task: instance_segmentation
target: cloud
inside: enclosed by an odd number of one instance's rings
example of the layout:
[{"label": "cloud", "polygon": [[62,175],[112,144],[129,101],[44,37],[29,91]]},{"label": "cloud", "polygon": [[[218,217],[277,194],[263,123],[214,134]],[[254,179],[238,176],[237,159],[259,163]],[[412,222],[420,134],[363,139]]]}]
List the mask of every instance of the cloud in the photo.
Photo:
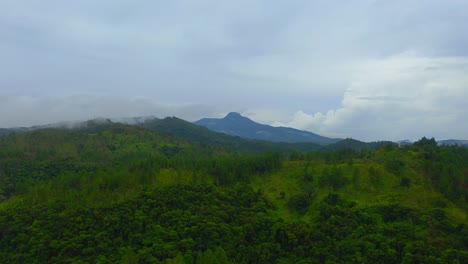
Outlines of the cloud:
[{"label": "cloud", "polygon": [[186,120],[193,121],[207,116],[216,115],[221,116],[229,110],[219,107],[196,104],[179,104],[175,105],[160,103],[154,101],[150,99],[139,97],[131,98],[115,97],[102,97],[86,95],[77,95],[65,97],[42,97],[20,96],[4,96],[0,97],[0,113],[9,113],[0,115],[0,128],[40,125],[48,124],[65,121],[83,121],[96,118],[112,118],[117,119],[127,117],[131,117],[154,116],[159,118],[163,118],[167,116],[177,116]]},{"label": "cloud", "polygon": [[411,98],[405,97],[387,96],[375,96],[373,97],[359,97],[356,99],[364,100],[376,101],[374,100],[382,101],[406,101],[411,100]]},{"label": "cloud", "polygon": [[[409,52],[379,60],[371,60],[355,65],[351,83],[343,96],[341,107],[322,113],[309,114],[303,111],[297,111],[288,122],[276,122],[275,125],[284,125],[313,131],[325,135],[347,137],[353,137],[365,140],[378,140],[387,139],[396,140],[406,138],[417,139],[423,136],[434,136],[438,138],[466,138],[468,129],[466,118],[468,111],[468,58],[460,57],[425,57]],[[426,70],[431,67],[431,71]]]},{"label": "cloud", "polygon": [[[421,119],[423,108],[432,113],[430,122],[452,125],[445,135],[459,135],[458,124],[443,120],[457,118],[462,107],[450,107],[460,103],[465,87],[458,88],[465,80],[464,58],[468,57],[468,34],[463,34],[467,20],[468,1],[455,0],[404,1],[362,0],[349,2],[292,0],[288,1],[247,0],[231,1],[204,0],[196,1],[174,1],[86,0],[70,2],[51,0],[5,0],[0,2],[0,96],[8,97],[8,115],[0,117],[2,125],[39,123],[43,121],[76,119],[121,114],[125,116],[160,111],[165,114],[191,117],[199,110],[181,111],[188,105],[214,109],[206,117],[218,117],[228,111],[242,111],[258,121],[292,125],[321,131],[328,134],[358,137],[365,139],[378,137],[380,131],[373,124],[357,126],[353,123],[363,120],[395,120],[403,116],[400,112],[404,110],[408,124]],[[75,94],[87,94],[85,108],[70,99]],[[381,122],[384,132],[391,131],[386,122]],[[113,107],[113,103],[127,107],[126,111]],[[145,102],[136,103],[135,98],[146,98]],[[416,132],[405,137],[416,137]]]}]

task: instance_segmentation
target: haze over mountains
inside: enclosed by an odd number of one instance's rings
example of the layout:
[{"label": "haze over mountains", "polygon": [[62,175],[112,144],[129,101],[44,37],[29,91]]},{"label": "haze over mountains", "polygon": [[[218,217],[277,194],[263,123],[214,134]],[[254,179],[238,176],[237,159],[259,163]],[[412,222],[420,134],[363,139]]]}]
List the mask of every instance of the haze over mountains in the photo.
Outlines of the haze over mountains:
[{"label": "haze over mountains", "polygon": [[441,140],[436,142],[440,145],[454,145],[467,146],[468,148],[468,140],[461,140],[453,139],[450,139],[446,140]]},{"label": "haze over mountains", "polygon": [[[0,136],[4,136],[12,134],[19,134],[41,129],[60,128],[84,130],[95,129],[103,125],[108,126],[118,124],[123,124],[142,127],[205,144],[215,142],[220,144],[218,145],[230,144],[234,141],[243,142],[239,145],[246,149],[251,149],[255,145],[259,147],[259,151],[278,148],[288,151],[296,150],[303,151],[307,149],[315,149],[320,148],[319,144],[331,149],[351,147],[355,149],[368,148],[373,148],[385,142],[389,143],[389,141],[385,141],[367,146],[366,143],[357,140],[349,139],[329,138],[310,132],[287,127],[275,127],[258,123],[236,112],[231,112],[223,118],[204,118],[192,123],[176,117],[168,117],[161,119],[154,116],[148,116],[117,118],[118,119],[99,118],[81,122],[70,122],[66,121],[50,124],[28,127],[0,128]],[[436,141],[440,145],[453,145],[468,146],[468,140],[452,139]],[[408,140],[397,141],[397,144],[402,145],[413,144]],[[268,142],[277,143],[274,147]],[[261,142],[246,141],[244,140],[256,140]],[[318,144],[315,146],[310,144]]]},{"label": "haze over mountains", "polygon": [[366,149],[374,149],[380,146],[388,144],[396,144],[388,141],[383,141],[367,143],[351,139],[347,139],[329,144],[320,144],[316,142],[276,142],[268,140],[251,139],[233,135],[217,132],[176,117],[168,117],[161,119],[155,117],[122,118],[117,120],[103,118],[90,120],[83,122],[62,122],[48,125],[25,128],[20,128],[0,129],[0,137],[16,134],[31,133],[35,131],[50,130],[62,130],[89,133],[100,133],[109,129],[117,129],[122,126],[143,128],[174,137],[203,146],[212,147],[230,152],[248,153],[273,152],[291,153],[295,151],[302,152],[307,152],[317,150],[328,150],[350,148],[357,150]]},{"label": "haze over mountains", "polygon": [[[310,132],[287,127],[275,127],[258,123],[236,112],[231,112],[223,118],[204,118],[192,123],[176,117],[168,117],[161,119],[154,116],[148,116],[117,118],[99,118],[81,122],[71,122],[67,121],[50,124],[28,127],[0,128],[0,136],[4,136],[12,134],[19,134],[35,130],[55,128],[78,129],[95,129],[100,125],[126,124],[127,125],[143,127],[160,132],[205,144],[214,142],[219,145],[230,144],[234,141],[242,142],[241,146],[248,149],[255,145],[259,147],[259,151],[278,149],[278,148],[289,151],[295,150],[302,151],[320,148],[320,145],[325,146],[330,149],[350,147],[356,149],[366,148],[368,147],[373,148],[385,142],[389,144],[389,141],[383,141],[379,143],[373,144],[351,139],[329,138]],[[452,139],[436,141],[440,145],[453,145],[468,146],[468,140]],[[404,145],[413,144],[409,140],[395,142],[400,145]],[[270,143],[277,143],[274,148]]]}]

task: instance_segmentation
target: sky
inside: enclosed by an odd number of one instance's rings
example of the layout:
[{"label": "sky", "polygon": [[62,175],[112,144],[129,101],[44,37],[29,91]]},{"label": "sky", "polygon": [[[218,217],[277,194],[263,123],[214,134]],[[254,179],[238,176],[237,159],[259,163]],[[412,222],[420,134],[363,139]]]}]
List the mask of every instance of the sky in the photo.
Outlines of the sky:
[{"label": "sky", "polygon": [[32,126],[63,121],[76,121],[104,117],[113,118],[139,116],[177,116],[192,122],[204,117],[221,117],[234,110],[258,122],[278,126],[288,126],[332,137],[349,137],[365,141],[418,139],[424,136],[440,139],[468,139],[468,0],[292,0],[286,1],[248,0],[226,1],[212,0],[182,1],[136,0],[88,0],[72,1],[50,0],[0,0],[0,127]]}]

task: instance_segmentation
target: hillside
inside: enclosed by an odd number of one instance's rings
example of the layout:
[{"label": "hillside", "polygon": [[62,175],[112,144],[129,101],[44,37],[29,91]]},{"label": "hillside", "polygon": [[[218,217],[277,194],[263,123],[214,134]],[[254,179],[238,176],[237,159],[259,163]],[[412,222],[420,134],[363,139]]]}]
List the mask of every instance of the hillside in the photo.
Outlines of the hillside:
[{"label": "hillside", "polygon": [[322,148],[320,145],[313,143],[292,143],[272,142],[260,140],[252,140],[216,132],[175,117],[168,117],[163,119],[156,119],[139,124],[139,126],[187,140],[198,144],[217,147],[229,151],[248,153],[257,152],[278,151],[288,153],[294,151],[310,151]]},{"label": "hillside", "polygon": [[252,153],[270,152],[274,151],[288,154],[292,152],[308,152],[316,150],[324,151],[331,150],[347,149],[362,150],[372,150],[385,145],[397,145],[389,141],[381,141],[368,143],[352,139],[344,139],[328,145],[321,145],[310,142],[298,142],[294,143],[284,142],[275,142],[264,140],[245,139],[241,137],[228,135],[223,133],[216,132],[175,117],[168,117],[163,119],[156,119],[147,121],[137,125],[142,127],[189,141],[204,146],[210,146],[231,152]]},{"label": "hillside", "polygon": [[[194,130],[178,130],[186,139],[144,128],[106,122],[93,121],[78,130],[46,129],[0,138],[0,171],[3,200],[0,204],[0,263],[55,263],[59,262],[122,263],[346,263],[464,263],[468,262],[467,191],[468,149],[455,146],[437,146],[435,140],[424,138],[412,145],[399,148],[388,144],[375,149],[355,150],[348,148],[307,152],[294,151],[287,156],[272,152],[252,154],[227,152],[220,148],[187,139]],[[155,130],[158,125],[168,128],[167,121],[177,127],[186,121],[169,118],[149,122]],[[348,140],[350,146],[359,142]]]},{"label": "hillside", "polygon": [[16,135],[11,135],[0,139],[0,196],[8,197],[24,189],[23,185],[46,181],[54,178],[65,172],[92,172],[111,167],[117,167],[132,161],[152,156],[156,154],[169,155],[173,152],[183,151],[190,152],[193,147],[197,153],[213,153],[209,148],[202,149],[183,140],[143,128],[107,122],[90,121],[73,130],[53,128],[36,130]]},{"label": "hillside", "polygon": [[397,146],[397,144],[393,142],[389,141],[366,142],[364,142],[349,138],[346,139],[337,142],[333,144],[328,145],[323,149],[330,150],[350,149],[357,150],[372,150],[380,147],[389,145],[393,146]]},{"label": "hillside", "polygon": [[303,131],[291,128],[283,127],[274,127],[267,125],[257,123],[248,118],[237,113],[231,112],[222,119],[210,118],[205,118],[195,122],[195,124],[206,127],[211,130],[218,132],[250,139],[263,140],[277,142],[287,142],[291,143],[304,142],[311,142],[319,144],[331,144],[337,142],[342,139],[334,139],[321,136],[307,131]]},{"label": "hillside", "polygon": [[[228,135],[224,133],[215,132],[201,126],[195,125],[189,122],[176,117],[168,117],[161,119],[150,117],[138,117],[113,120],[104,118],[91,120],[84,122],[64,122],[40,126],[5,129],[0,129],[0,138],[9,135],[19,135],[30,132],[47,129],[53,129],[67,131],[94,133],[105,130],[115,125],[135,126],[147,129],[191,142],[203,147],[217,148],[217,149],[229,152],[254,153],[273,151],[284,153],[290,153],[295,151],[302,152],[309,152],[315,150],[324,150],[348,148],[352,148],[357,150],[366,149],[370,150],[388,144],[396,144],[388,141],[384,141],[367,143],[351,139],[342,140],[332,144],[322,145],[310,142],[299,142],[295,143],[287,142],[276,142],[265,140],[248,139],[237,136]],[[125,123],[117,122],[120,121]]]}]

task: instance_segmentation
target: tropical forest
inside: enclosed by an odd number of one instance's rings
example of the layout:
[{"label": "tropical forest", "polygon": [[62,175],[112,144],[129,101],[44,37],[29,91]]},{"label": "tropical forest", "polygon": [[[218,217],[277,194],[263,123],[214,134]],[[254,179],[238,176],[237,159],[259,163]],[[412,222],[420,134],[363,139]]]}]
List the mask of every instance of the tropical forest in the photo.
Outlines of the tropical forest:
[{"label": "tropical forest", "polygon": [[177,118],[154,119],[134,125],[104,120],[91,120],[73,128],[54,127],[17,131],[2,131],[0,138],[0,263],[184,263],[188,264],[215,263],[468,263],[468,148],[457,145],[440,145],[432,138],[424,137],[412,144],[402,145],[386,141],[366,143],[346,138],[330,144],[278,142],[242,138],[215,132]]}]

